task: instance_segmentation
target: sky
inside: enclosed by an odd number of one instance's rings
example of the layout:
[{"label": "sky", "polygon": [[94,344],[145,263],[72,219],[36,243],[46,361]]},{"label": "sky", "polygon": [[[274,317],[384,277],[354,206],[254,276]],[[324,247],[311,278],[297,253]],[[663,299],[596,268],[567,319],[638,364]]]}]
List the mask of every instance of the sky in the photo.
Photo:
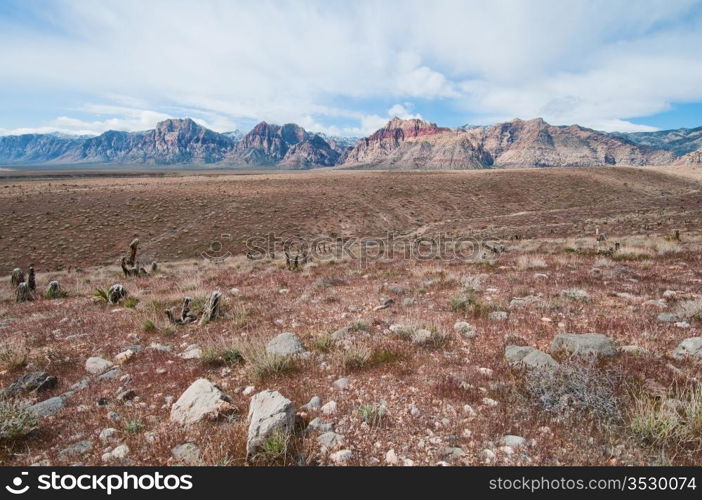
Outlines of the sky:
[{"label": "sky", "polygon": [[541,117],[555,125],[577,124],[605,131],[646,131],[702,125],[702,0],[500,0],[484,1],[422,0],[220,1],[138,0],[0,0],[0,134],[51,132],[94,135],[108,130],[144,130],[169,117],[190,117],[215,131],[248,130],[258,122],[297,123],[310,130],[343,136],[364,136],[383,126],[392,116],[423,118],[443,126],[484,125],[513,119]]}]

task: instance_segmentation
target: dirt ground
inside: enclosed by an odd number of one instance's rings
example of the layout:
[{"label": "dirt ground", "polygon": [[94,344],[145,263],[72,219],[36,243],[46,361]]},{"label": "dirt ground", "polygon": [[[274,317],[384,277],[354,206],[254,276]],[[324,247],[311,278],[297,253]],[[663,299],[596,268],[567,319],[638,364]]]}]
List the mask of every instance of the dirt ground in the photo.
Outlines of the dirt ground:
[{"label": "dirt ground", "polygon": [[[52,464],[175,465],[184,461],[173,449],[186,442],[198,447],[197,464],[246,465],[247,413],[251,397],[263,389],[277,390],[296,405],[297,429],[283,447],[272,443],[255,463],[327,465],[558,465],[699,464],[702,457],[702,365],[696,359],[672,355],[681,340],[701,336],[702,286],[699,178],[693,174],[644,169],[603,168],[480,172],[405,173],[317,172],[301,174],[228,175],[143,178],[6,181],[1,187],[0,260],[7,277],[0,284],[0,386],[6,387],[23,375],[41,371],[58,378],[55,387],[20,394],[14,401],[21,406],[60,397],[63,406],[51,415],[39,418],[26,436],[0,440],[2,465]],[[366,261],[327,255],[289,271],[281,254],[274,259],[251,260],[240,254],[245,236],[270,232],[308,236],[379,236],[389,231],[407,238],[443,234],[501,239],[500,252],[468,261],[391,258]],[[615,343],[617,354],[586,360],[554,353],[559,369],[538,376],[505,360],[507,345],[531,346],[548,354],[558,333],[603,333]],[[170,420],[171,406],[196,378],[208,378],[230,396],[233,413],[186,427]],[[176,307],[190,295],[196,314],[214,289],[223,292],[221,317],[207,324],[172,325],[163,312]],[[158,269],[141,278],[124,277],[117,263],[134,234],[142,240],[142,258],[159,262]],[[31,262],[39,269],[35,301],[16,303],[8,271]],[[297,335],[308,355],[283,362],[265,356],[266,343],[284,331]],[[201,249],[224,232],[232,234],[231,256],[220,261],[198,258]],[[98,355],[119,367],[113,379],[87,373],[85,360]],[[129,295],[117,305],[108,305],[94,294],[116,283],[124,284]],[[309,423],[318,417],[341,437],[326,447]],[[58,280],[66,295],[51,300],[43,294],[51,280]],[[325,404],[328,411],[302,408],[315,395]],[[333,341],[332,333],[348,326],[349,335]],[[595,228],[608,234],[605,242],[596,242]],[[339,388],[339,378],[348,378],[348,387]],[[126,361],[116,355],[131,350]],[[524,437],[522,445],[507,436]]]}]

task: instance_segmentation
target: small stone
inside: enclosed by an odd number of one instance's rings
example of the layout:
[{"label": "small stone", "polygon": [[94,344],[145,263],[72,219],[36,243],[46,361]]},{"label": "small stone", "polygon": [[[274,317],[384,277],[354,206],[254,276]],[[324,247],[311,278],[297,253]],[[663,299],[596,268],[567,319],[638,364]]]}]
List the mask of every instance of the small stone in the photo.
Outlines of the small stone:
[{"label": "small stone", "polygon": [[348,462],[353,456],[352,450],[345,449],[336,452],[329,456],[334,463],[340,464]]},{"label": "small stone", "polygon": [[676,359],[682,359],[688,357],[692,358],[699,362],[702,362],[702,337],[691,337],[681,341],[672,353],[672,357]]},{"label": "small stone", "polygon": [[328,432],[334,430],[334,424],[325,422],[319,417],[317,417],[310,421],[306,429],[307,432]]},{"label": "small stone", "polygon": [[130,349],[128,349],[124,351],[117,354],[114,358],[115,363],[119,364],[120,365],[125,363],[131,359],[134,356],[135,352]]},{"label": "small stone", "polygon": [[680,319],[676,314],[668,312],[664,312],[659,314],[658,313],[657,320],[664,323],[675,323],[681,320]]},{"label": "small stone", "polygon": [[117,429],[113,428],[105,428],[100,432],[99,437],[100,441],[104,443],[109,443],[116,436],[118,432]]},{"label": "small stone", "polygon": [[313,396],[307,404],[302,407],[304,409],[315,411],[319,410],[320,409],[322,405],[322,401],[320,397],[316,396]]},{"label": "small stone", "polygon": [[116,459],[124,459],[129,453],[129,447],[125,444],[124,444],[117,446],[111,453],[113,458]]},{"label": "small stone", "polygon": [[469,417],[475,417],[477,414],[473,407],[467,404],[463,406],[463,412]]},{"label": "small stone", "polygon": [[344,436],[336,433],[332,431],[329,431],[324,433],[317,437],[317,442],[323,447],[328,449],[332,449],[343,444]]},{"label": "small stone", "polygon": [[641,346],[632,345],[621,346],[620,351],[621,353],[633,356],[643,356],[649,354],[649,351],[645,348]]},{"label": "small stone", "polygon": [[336,413],[337,409],[337,403],[334,401],[330,401],[321,407],[322,414],[327,414],[327,415]]},{"label": "small stone", "polygon": [[481,453],[481,457],[484,462],[490,463],[495,461],[497,457],[496,456],[496,455],[492,450],[488,449],[484,449]]},{"label": "small stone", "polygon": [[251,394],[255,391],[255,386],[246,386],[242,392],[242,395],[247,396]]},{"label": "small stone", "polygon": [[562,290],[559,295],[566,298],[576,301],[589,302],[590,298],[588,292],[582,289],[572,288],[573,289]]},{"label": "small stone", "polygon": [[337,380],[333,382],[333,386],[337,389],[340,390],[345,390],[349,388],[350,384],[350,383],[349,379],[344,377],[344,378],[337,379]]},{"label": "small stone", "polygon": [[526,443],[526,439],[520,436],[514,435],[505,435],[502,439],[503,444],[512,448],[517,448],[522,446]]},{"label": "small stone", "polygon": [[393,448],[386,453],[385,458],[385,462],[389,465],[397,465],[399,462],[398,456]]},{"label": "small stone", "polygon": [[117,395],[117,400],[122,401],[128,401],[134,399],[137,394],[135,390],[133,389],[129,389],[121,392]]},{"label": "small stone", "polygon": [[201,462],[201,452],[199,448],[195,443],[189,442],[175,446],[171,451],[172,456],[180,463],[187,465],[199,465]]},{"label": "small stone", "polygon": [[63,449],[58,453],[61,458],[82,456],[89,452],[92,448],[94,444],[92,440],[83,440],[72,444]]},{"label": "small stone", "polygon": [[192,344],[187,347],[184,352],[179,355],[179,357],[186,360],[195,359],[200,359],[202,356],[202,349],[197,344]]}]

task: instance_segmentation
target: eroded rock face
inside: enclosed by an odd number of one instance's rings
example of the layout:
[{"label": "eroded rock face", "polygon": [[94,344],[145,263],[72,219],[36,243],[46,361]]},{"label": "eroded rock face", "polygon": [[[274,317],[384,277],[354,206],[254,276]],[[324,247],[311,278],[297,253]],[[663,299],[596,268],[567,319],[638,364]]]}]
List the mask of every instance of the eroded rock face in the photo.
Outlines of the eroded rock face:
[{"label": "eroded rock face", "polygon": [[215,419],[221,415],[233,412],[234,408],[229,397],[207,379],[202,378],[195,381],[188,388],[172,406],[170,416],[171,421],[186,425],[198,422],[204,420]]},{"label": "eroded rock face", "polygon": [[277,391],[265,390],[253,396],[250,403],[248,418],[249,423],[247,445],[247,457],[252,458],[258,453],[267,439],[277,432],[289,434],[293,431],[295,419],[295,409],[293,403]]},{"label": "eroded rock face", "polygon": [[554,356],[555,354],[586,356],[590,355],[599,356],[612,356],[617,353],[617,349],[613,340],[605,335],[597,333],[573,334],[571,333],[557,334],[551,345],[551,352]]},{"label": "eroded rock face", "polygon": [[691,152],[682,156],[677,160],[676,160],[674,164],[679,165],[702,165],[702,148]]},{"label": "eroded rock face", "polygon": [[670,164],[675,157],[673,153],[639,146],[619,137],[578,126],[553,126],[538,118],[526,121],[518,119],[488,127],[477,127],[455,130],[446,129],[420,120],[402,120],[395,118],[371,136],[360,140],[344,159],[344,165],[368,164],[402,168],[474,168],[507,167],[625,165]]}]

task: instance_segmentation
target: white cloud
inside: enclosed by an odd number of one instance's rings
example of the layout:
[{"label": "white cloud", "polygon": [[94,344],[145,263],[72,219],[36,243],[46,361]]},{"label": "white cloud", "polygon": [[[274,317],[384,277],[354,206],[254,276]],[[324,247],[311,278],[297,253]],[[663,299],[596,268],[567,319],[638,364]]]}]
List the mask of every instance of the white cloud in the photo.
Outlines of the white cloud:
[{"label": "white cloud", "polygon": [[[702,66],[698,49],[702,44],[702,19],[693,10],[695,0],[663,1],[570,0],[438,1],[328,2],[324,1],[234,2],[220,0],[189,2],[119,0],[98,2],[66,1],[25,7],[47,21],[43,27],[0,24],[0,65],[3,69],[0,92],[19,96],[81,94],[90,102],[78,115],[92,114],[95,118],[77,119],[70,114],[37,125],[64,130],[100,132],[109,128],[136,130],[150,127],[163,116],[193,116],[217,130],[229,130],[242,121],[292,122],[345,134],[361,134],[387,121],[365,103],[443,100],[472,122],[541,116],[555,123],[578,123],[599,128],[641,128],[626,120],[666,109],[673,102],[702,101]],[[340,126],[352,119],[354,126]]]}]

